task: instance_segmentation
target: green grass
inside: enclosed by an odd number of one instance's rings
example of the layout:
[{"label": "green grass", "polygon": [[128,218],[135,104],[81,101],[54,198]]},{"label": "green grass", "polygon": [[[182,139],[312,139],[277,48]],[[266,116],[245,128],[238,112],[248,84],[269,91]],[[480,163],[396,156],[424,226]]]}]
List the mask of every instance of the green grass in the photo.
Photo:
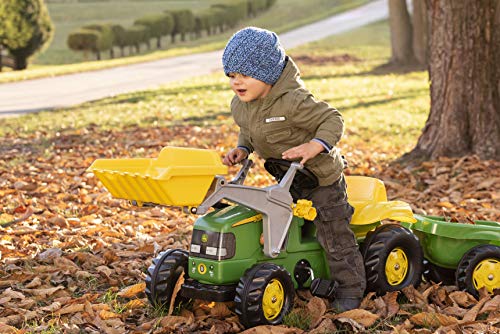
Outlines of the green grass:
[{"label": "green grass", "polygon": [[[376,68],[386,62],[390,54],[388,22],[380,22],[375,24],[291,50],[291,56],[297,58],[304,55],[312,56],[314,61],[310,63],[299,63],[306,86],[318,98],[326,101],[340,110],[345,118],[347,130],[341,145],[349,145],[346,151],[350,154],[358,148],[362,150],[375,144],[377,149],[372,154],[383,160],[388,160],[412,148],[425,122],[429,108],[428,77],[424,71],[397,74],[380,72]],[[109,98],[54,112],[44,112],[3,120],[0,135],[19,136],[28,136],[42,129],[48,134],[64,131],[79,132],[92,125],[92,131],[111,129],[124,129],[130,126],[151,127],[162,127],[183,126],[190,124],[202,126],[233,125],[228,109],[229,101],[233,95],[223,73],[216,73],[181,82],[171,83],[159,89],[137,92]],[[333,62],[319,63],[322,58],[345,53],[362,60],[357,62],[337,63]]]},{"label": "green grass", "polygon": [[[69,50],[66,45],[66,38],[70,31],[88,23],[110,22],[109,17],[113,17],[112,21],[125,25],[131,24],[139,16],[168,8],[175,8],[187,6],[199,10],[207,7],[213,3],[218,3],[223,0],[195,1],[146,1],[138,3],[131,1],[112,1],[93,3],[49,3],[49,9],[56,28],[54,39],[46,51],[35,57],[34,64],[26,70],[17,72],[11,71],[0,73],[0,83],[45,77],[94,70],[181,55],[222,49],[230,36],[238,29],[244,26],[257,26],[273,30],[279,33],[301,26],[366,3],[369,0],[313,0],[306,2],[298,0],[278,0],[272,8],[255,18],[242,22],[241,26],[224,33],[172,45],[164,43],[166,49],[150,51],[142,50],[142,54],[115,59],[106,59],[108,53],[103,53],[104,60],[100,61],[84,61],[83,53],[79,53]],[[115,7],[120,9],[114,13]]]}]

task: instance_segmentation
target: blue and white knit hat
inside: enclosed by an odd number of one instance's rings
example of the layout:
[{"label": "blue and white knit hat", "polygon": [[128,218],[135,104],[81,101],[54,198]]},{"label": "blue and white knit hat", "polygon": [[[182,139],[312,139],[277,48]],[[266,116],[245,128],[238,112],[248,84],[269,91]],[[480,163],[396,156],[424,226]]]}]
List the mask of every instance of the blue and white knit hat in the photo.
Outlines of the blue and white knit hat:
[{"label": "blue and white knit hat", "polygon": [[285,52],[279,41],[278,36],[273,32],[264,29],[253,27],[247,27],[234,34],[226,45],[222,58],[223,67],[226,75],[230,73],[240,73],[251,77],[272,85],[278,80],[283,70],[285,62]]}]

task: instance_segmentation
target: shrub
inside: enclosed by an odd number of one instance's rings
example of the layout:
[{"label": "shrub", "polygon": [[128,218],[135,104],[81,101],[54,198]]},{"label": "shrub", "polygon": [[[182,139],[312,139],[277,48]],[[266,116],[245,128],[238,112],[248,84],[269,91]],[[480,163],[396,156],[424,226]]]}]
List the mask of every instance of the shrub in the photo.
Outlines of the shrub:
[{"label": "shrub", "polygon": [[136,51],[136,52],[140,52],[140,44],[143,43],[146,38],[146,28],[143,26],[139,25],[135,25],[133,26],[125,29],[125,33],[127,44],[127,45],[131,47],[135,47]]},{"label": "shrub", "polygon": [[171,34],[170,32],[172,43],[175,43],[175,36],[180,33],[181,37],[181,41],[185,41],[185,36],[189,33],[194,32],[195,24],[195,18],[192,12],[186,9],[186,10],[165,11],[173,16],[174,24]]},{"label": "shrub", "polygon": [[124,55],[124,49],[127,45],[125,30],[121,25],[117,24],[110,24],[110,28],[112,32],[113,38],[113,43],[112,41],[113,46],[120,48],[122,58]]},{"label": "shrub", "polygon": [[133,25],[142,25],[146,27],[150,37],[157,39],[157,47],[160,48],[161,46],[161,37],[163,36],[170,35],[174,25],[174,20],[170,14],[165,13],[165,14],[148,15],[135,21]]},{"label": "shrub", "polygon": [[100,52],[104,51],[109,50],[113,47],[113,43],[114,37],[113,32],[111,28],[111,25],[107,24],[93,24],[82,27],[83,30],[88,30],[95,31],[99,33],[99,37],[93,50],[96,54],[98,60],[102,59],[100,58]]}]

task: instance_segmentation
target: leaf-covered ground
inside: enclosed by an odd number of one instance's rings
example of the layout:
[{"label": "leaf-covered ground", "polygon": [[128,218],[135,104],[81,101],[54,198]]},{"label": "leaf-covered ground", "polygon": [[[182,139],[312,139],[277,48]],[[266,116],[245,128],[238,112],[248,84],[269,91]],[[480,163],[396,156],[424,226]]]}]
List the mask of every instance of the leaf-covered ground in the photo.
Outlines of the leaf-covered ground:
[{"label": "leaf-covered ground", "polygon": [[[410,288],[383,296],[367,295],[360,309],[336,315],[324,301],[302,291],[297,294],[295,308],[285,322],[286,326],[261,327],[245,330],[238,321],[231,304],[196,301],[182,309],[151,308],[144,294],[145,272],[155,254],[168,248],[188,248],[194,217],[176,208],[138,208],[113,198],[87,169],[96,158],[156,157],[162,147],[168,145],[215,149],[222,155],[236,144],[237,131],[226,110],[232,95],[222,74],[215,75],[167,86],[163,89],[116,97],[57,112],[25,116],[19,119],[3,120],[0,136],[0,333],[240,333],[405,333],[499,333],[500,297],[481,294],[479,300],[453,286],[441,286],[425,282],[416,289]],[[449,220],[464,223],[479,219],[500,221],[500,161],[481,161],[477,157],[449,158],[426,162],[410,168],[391,163],[415,144],[428,112],[428,85],[424,72],[376,74],[372,68],[386,59],[388,46],[369,48],[352,46],[353,41],[365,41],[357,34],[337,37],[313,44],[295,54],[307,86],[320,98],[341,109],[348,128],[339,146],[349,159],[349,174],[375,176],[385,181],[389,198],[407,201],[415,212],[444,216]],[[257,165],[251,169],[247,184],[259,186],[267,185],[272,181],[262,168],[262,161],[255,158]],[[379,24],[364,29],[370,43],[387,33],[385,24]],[[350,45],[349,54],[342,56],[342,39]],[[332,44],[336,47],[339,56],[332,57]]]},{"label": "leaf-covered ground", "polygon": [[[0,171],[0,250],[1,254],[0,281],[0,331],[66,332],[123,333],[168,333],[172,331],[187,333],[237,333],[243,331],[230,305],[196,302],[189,308],[169,317],[166,312],[149,306],[143,292],[145,271],[154,255],[167,248],[188,248],[193,218],[174,208],[136,208],[121,200],[113,199],[98,181],[86,169],[97,158],[109,157],[156,156],[164,143],[183,139],[186,146],[212,148],[222,153],[235,144],[236,128],[228,126],[208,127],[185,126],[170,128],[145,128],[132,127],[119,131],[101,131],[90,127],[84,130],[68,130],[52,136],[39,132],[24,138],[12,136],[3,138],[0,154],[3,158]],[[296,307],[287,323],[298,327],[267,327],[250,329],[246,333],[333,333],[337,331],[364,331],[404,333],[429,333],[436,329],[474,332],[498,330],[500,297],[485,296],[478,302],[471,296],[452,287],[424,284],[416,291],[410,289],[380,297],[368,294],[361,309],[340,315],[331,312],[323,301],[302,292],[297,298]],[[499,163],[470,157],[427,162],[412,170],[381,164],[371,155],[368,143],[365,147],[343,147],[347,152],[358,152],[351,156],[349,173],[377,176],[385,181],[391,198],[406,200],[416,211],[442,215],[465,222],[469,219],[499,220],[498,203]],[[251,184],[262,186],[270,182],[259,162],[252,170]]]}]

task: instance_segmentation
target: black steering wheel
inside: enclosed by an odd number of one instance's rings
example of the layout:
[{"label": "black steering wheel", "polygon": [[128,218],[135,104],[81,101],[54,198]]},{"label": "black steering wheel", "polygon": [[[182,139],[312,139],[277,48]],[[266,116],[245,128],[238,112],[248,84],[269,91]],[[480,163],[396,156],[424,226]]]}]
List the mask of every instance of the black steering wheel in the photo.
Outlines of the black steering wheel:
[{"label": "black steering wheel", "polygon": [[[305,167],[296,172],[295,176],[290,189],[291,194],[294,199],[299,199],[301,195],[304,190],[311,190],[319,186],[318,178],[308,169]],[[277,182],[280,182],[293,162],[281,159],[270,158],[265,161],[264,166],[267,171],[272,175],[273,175]]]}]

